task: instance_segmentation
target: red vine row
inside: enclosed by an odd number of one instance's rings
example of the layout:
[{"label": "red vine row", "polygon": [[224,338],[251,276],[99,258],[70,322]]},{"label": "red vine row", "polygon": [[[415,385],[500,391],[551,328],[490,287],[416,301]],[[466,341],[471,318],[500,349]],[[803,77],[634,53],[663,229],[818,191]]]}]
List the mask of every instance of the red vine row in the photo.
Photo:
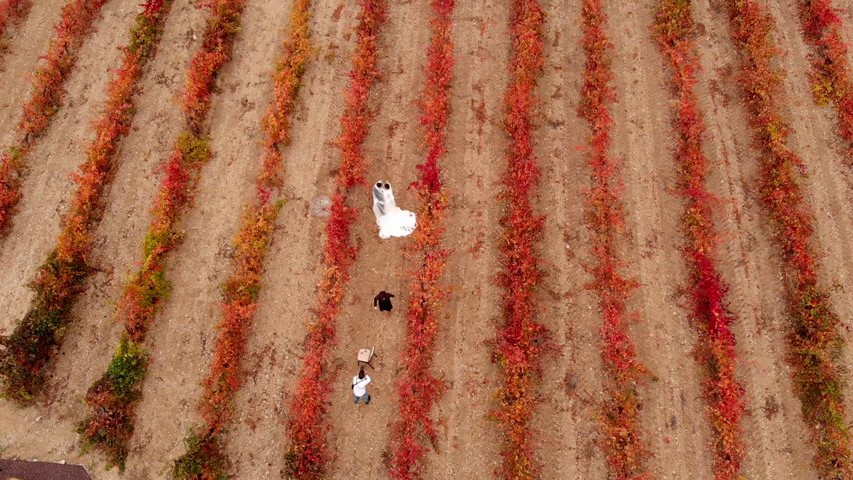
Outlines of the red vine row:
[{"label": "red vine row", "polygon": [[583,28],[583,47],[586,57],[580,114],[590,124],[592,135],[589,140],[590,153],[588,163],[592,171],[592,185],[587,203],[588,226],[592,232],[592,252],[597,262],[592,269],[593,279],[591,287],[597,295],[603,318],[602,334],[604,342],[602,357],[605,368],[610,378],[604,408],[603,444],[612,477],[620,480],[650,478],[646,464],[648,453],[642,441],[639,420],[640,395],[639,387],[647,371],[637,357],[626,323],[632,314],[626,312],[626,301],[636,282],[626,278],[620,271],[623,266],[619,258],[617,240],[623,229],[624,217],[620,195],[621,185],[618,161],[610,153],[612,118],[609,107],[615,99],[608,56],[609,42],[604,30],[607,19],[601,8],[601,0],[584,0],[582,12]]},{"label": "red vine row", "polygon": [[838,113],[840,136],[847,142],[847,162],[850,163],[853,156],[853,83],[850,78],[851,72],[847,58],[848,47],[843,39],[843,25],[836,8],[832,4],[831,0],[800,0],[800,15],[806,40],[813,46],[815,53],[811,59],[813,69],[811,75],[813,90],[818,105],[833,103]]},{"label": "red vine row", "polygon": [[186,127],[178,136],[173,150],[163,168],[164,173],[160,189],[153,208],[153,219],[143,240],[141,266],[129,279],[118,305],[117,314],[125,328],[114,356],[106,372],[89,389],[86,399],[91,411],[78,430],[86,444],[93,445],[106,453],[110,462],[122,466],[128,451],[128,442],[132,434],[136,407],[141,397],[141,384],[144,379],[149,358],[143,347],[144,338],[171,286],[165,274],[168,257],[179,241],[178,223],[188,206],[203,166],[211,156],[208,140],[202,134],[202,123],[209,109],[209,100],[199,100],[196,95],[209,99],[217,74],[230,58],[232,44],[237,32],[245,0],[215,0],[207,4],[210,11],[201,47],[191,62],[183,97],[183,107],[186,117]]},{"label": "red vine row", "polygon": [[675,127],[679,137],[675,155],[680,171],[679,190],[687,205],[682,217],[682,228],[687,240],[684,251],[691,273],[689,290],[692,302],[692,317],[701,335],[700,357],[708,373],[704,388],[714,434],[714,472],[716,480],[736,480],[740,478],[741,463],[744,457],[741,420],[745,411],[744,388],[735,376],[735,339],[729,327],[735,318],[726,308],[727,285],[722,280],[715,262],[717,237],[713,216],[714,198],[705,185],[709,168],[708,161],[702,149],[702,143],[705,126],[694,89],[699,63],[694,40],[695,26],[690,10],[692,2],[681,0],[660,0],[654,28],[661,50],[669,61],[678,100]]},{"label": "red vine row", "polygon": [[386,19],[386,0],[359,0],[361,11],[356,29],[357,43],[344,110],[341,120],[342,133],[337,143],[341,151],[341,165],[338,172],[336,193],[332,196],[331,213],[326,225],[326,240],[323,253],[323,276],[318,286],[316,322],[310,323],[304,345],[305,354],[287,423],[286,474],[296,479],[318,479],[324,476],[329,458],[326,436],[329,429],[326,413],[330,387],[330,351],[335,341],[335,323],[344,291],[349,279],[349,268],[355,260],[357,252],[350,239],[350,228],[358,212],[347,204],[347,198],[352,188],[366,183],[364,177],[365,162],[360,149],[368,133],[371,115],[368,103],[370,92],[379,75],[376,64],[379,32]]},{"label": "red vine row", "polygon": [[399,418],[394,424],[388,449],[390,453],[389,472],[391,478],[403,480],[421,477],[424,470],[424,456],[428,449],[427,441],[434,447],[437,443],[437,433],[430,413],[433,405],[443,390],[443,385],[431,372],[436,336],[438,332],[440,304],[447,291],[438,284],[444,269],[449,251],[442,248],[442,238],[445,228],[446,195],[442,187],[439,161],[446,151],[447,122],[450,110],[450,90],[454,65],[451,18],[455,0],[432,0],[431,4],[435,17],[432,22],[432,37],[427,54],[426,79],[421,103],[422,111],[420,122],[424,128],[427,152],[426,162],[417,166],[420,176],[413,186],[418,197],[418,228],[408,249],[417,266],[410,280],[410,299],[408,304],[406,345],[400,357],[403,373],[396,386],[399,405]]},{"label": "red vine row", "polygon": [[811,430],[816,450],[814,462],[822,478],[853,478],[850,459],[850,437],[846,421],[843,394],[844,375],[837,362],[844,343],[839,331],[840,320],[832,308],[829,293],[818,282],[818,263],[813,252],[813,215],[806,203],[800,185],[803,163],[786,145],[789,127],[780,112],[776,97],[780,89],[780,73],[771,65],[777,52],[772,37],[773,24],[763,6],[754,0],[729,0],[728,4],[732,36],[741,57],[740,82],[744,92],[749,114],[749,121],[755,132],[756,143],[760,151],[760,197],[773,226],[782,255],[787,290],[790,324],[787,338],[796,391],[802,404],[802,412]]},{"label": "red vine row", "polygon": [[35,71],[33,82],[33,93],[23,108],[23,116],[17,127],[19,137],[0,158],[0,235],[7,233],[16,206],[22,195],[20,191],[21,180],[26,170],[26,157],[37,140],[44,132],[59,108],[64,92],[63,86],[74,66],[81,46],[93,29],[93,25],[101,9],[110,0],[70,0],[62,9],[59,23],[55,27],[55,35],[51,42],[47,53],[43,58],[44,64]]},{"label": "red vine row", "polygon": [[501,196],[509,205],[501,223],[504,228],[504,240],[502,246],[502,269],[499,273],[499,283],[504,289],[503,320],[498,330],[492,357],[502,368],[503,385],[497,391],[497,405],[491,412],[504,436],[501,452],[500,477],[510,479],[537,478],[539,474],[532,448],[533,433],[530,422],[537,399],[536,389],[541,375],[540,357],[545,348],[547,333],[545,327],[537,322],[534,296],[542,276],[535,250],[545,218],[536,214],[531,203],[540,174],[537,166],[532,140],[531,109],[536,100],[535,87],[543,66],[542,31],[544,16],[538,0],[513,0],[511,7],[511,25],[512,46],[509,66],[510,80],[505,97],[504,127],[510,143]]},{"label": "red vine row", "polygon": [[32,0],[0,0],[0,57],[5,53],[7,46],[5,36],[8,27],[17,25],[25,19],[28,15],[32,6]]},{"label": "red vine row", "polygon": [[200,407],[205,423],[203,427],[192,432],[186,440],[187,452],[174,463],[174,477],[180,479],[210,478],[227,478],[228,459],[224,451],[224,434],[231,420],[234,396],[242,384],[244,375],[240,367],[240,360],[244,354],[261,287],[264,259],[275,228],[275,222],[283,202],[280,198],[283,172],[283,159],[280,149],[289,143],[290,116],[294,108],[303,73],[310,56],[309,25],[310,0],[295,0],[290,15],[290,33],[283,46],[274,77],[273,100],[265,117],[264,126],[266,134],[264,161],[256,182],[256,197],[245,209],[241,227],[234,240],[235,252],[232,261],[232,274],[224,285],[223,318],[219,326],[210,373],[204,384],[204,391]]},{"label": "red vine row", "polygon": [[109,180],[119,143],[129,130],[135,111],[133,100],[139,91],[138,83],[145,65],[154,55],[155,47],[161,36],[162,25],[171,5],[171,0],[149,0],[131,30],[129,42],[124,48],[123,62],[108,86],[105,112],[95,126],[95,138],[88,146],[86,160],[80,167],[74,177],[77,187],[68,212],[63,219],[62,228],[53,251],[39,268],[33,284],[36,296],[24,318],[9,338],[5,340],[6,352],[0,361],[5,379],[4,393],[20,402],[29,402],[44,382],[44,368],[49,361],[52,349],[62,340],[59,334],[71,320],[70,309],[90,271],[87,260],[91,247],[91,236],[102,210],[101,195]]}]

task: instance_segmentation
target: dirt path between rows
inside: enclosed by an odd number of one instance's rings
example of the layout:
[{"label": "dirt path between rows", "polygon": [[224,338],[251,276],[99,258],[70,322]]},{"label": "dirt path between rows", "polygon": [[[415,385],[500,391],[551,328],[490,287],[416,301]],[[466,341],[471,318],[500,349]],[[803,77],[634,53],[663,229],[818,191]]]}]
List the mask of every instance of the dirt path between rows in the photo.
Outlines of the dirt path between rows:
[{"label": "dirt path between rows", "polygon": [[[421,135],[418,120],[420,113],[417,103],[423,84],[423,68],[429,36],[430,8],[418,2],[388,2],[388,20],[382,29],[378,65],[382,78],[371,93],[371,103],[377,113],[363,147],[368,185],[350,197],[350,205],[358,209],[360,216],[350,232],[359,248],[357,260],[352,266],[350,283],[338,318],[337,343],[333,351],[337,373],[332,389],[329,416],[332,427],[330,444],[337,457],[331,467],[331,478],[348,479],[363,476],[383,478],[387,475],[382,457],[388,443],[389,423],[398,416],[394,390],[400,354],[405,335],[409,263],[404,261],[403,249],[410,239],[402,238],[380,239],[372,210],[372,185],[378,180],[387,181],[393,186],[398,207],[413,211],[417,210],[416,197],[407,187],[416,177],[415,165],[422,162]],[[373,381],[368,388],[373,400],[369,406],[354,405],[351,386],[353,376],[357,373],[356,356],[358,349],[374,347],[379,356],[374,370],[366,369]],[[393,312],[384,314],[373,308],[373,298],[381,289],[395,294]]]},{"label": "dirt path between rows", "polygon": [[472,478],[493,472],[499,465],[498,451],[500,439],[494,423],[486,419],[498,385],[497,369],[490,361],[490,348],[484,343],[495,338],[495,326],[500,317],[500,290],[494,282],[498,267],[499,219],[502,209],[495,196],[501,187],[499,182],[505,163],[506,141],[503,134],[503,103],[508,55],[507,49],[509,9],[507,5],[491,5],[486,1],[457,2],[453,22],[454,55],[456,62],[452,87],[448,133],[448,153],[442,161],[445,188],[448,193],[447,228],[443,244],[452,251],[443,280],[450,290],[436,343],[435,371],[449,388],[433,409],[439,418],[439,450],[428,457],[427,479]]},{"label": "dirt path between rows", "polygon": [[[595,295],[585,287],[592,280],[585,268],[594,262],[589,250],[589,232],[585,224],[585,191],[589,186],[586,142],[590,129],[578,114],[585,56],[581,47],[582,29],[566,27],[581,22],[581,3],[567,0],[543,2],[546,21],[544,40],[546,63],[538,94],[542,102],[539,112],[535,137],[542,174],[538,210],[547,216],[544,228],[541,253],[545,275],[541,297],[541,320],[550,330],[557,350],[553,357],[543,359],[542,400],[534,423],[543,440],[540,452],[543,478],[606,478],[607,472],[604,457],[598,445],[600,401],[602,394],[603,368],[600,355],[602,344],[599,332],[602,320]],[[548,452],[562,452],[558,455],[549,455]]]},{"label": "dirt path between rows", "polygon": [[314,318],[311,310],[315,308],[314,286],[321,276],[321,254],[324,242],[325,218],[312,214],[312,205],[333,191],[336,169],[340,162],[340,152],[332,143],[340,133],[339,123],[355,39],[351,34],[356,23],[357,5],[331,1],[319,1],[314,4],[312,20],[310,24],[314,53],[305,73],[291,132],[292,144],[284,149],[285,171],[284,175],[286,202],[279,216],[279,228],[267,257],[263,286],[248,349],[250,353],[244,364],[249,373],[247,382],[236,398],[237,411],[229,445],[236,478],[278,478],[284,467],[285,432],[284,422],[301,363],[302,346],[307,323]]}]

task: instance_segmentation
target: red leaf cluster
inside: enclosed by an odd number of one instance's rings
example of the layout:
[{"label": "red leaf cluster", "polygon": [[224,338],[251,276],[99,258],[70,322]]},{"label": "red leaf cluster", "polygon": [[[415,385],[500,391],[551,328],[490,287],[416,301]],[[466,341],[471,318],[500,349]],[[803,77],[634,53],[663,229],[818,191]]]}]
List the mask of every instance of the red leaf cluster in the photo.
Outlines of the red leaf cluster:
[{"label": "red leaf cluster", "polygon": [[258,189],[257,193],[261,204],[266,204],[271,197],[263,192],[277,191],[281,186],[283,170],[280,147],[289,143],[290,116],[293,109],[304,69],[310,55],[309,28],[309,0],[300,0],[292,7],[290,24],[290,36],[283,46],[283,54],[277,66],[274,78],[274,96],[264,121],[264,129],[267,135],[266,142],[266,151],[262,170],[256,182]]},{"label": "red leaf cluster", "polygon": [[[133,100],[139,90],[138,83],[144,66],[153,55],[154,47],[159,39],[162,25],[171,5],[171,0],[149,0],[143,13],[138,15],[126,47],[121,68],[115,72],[108,86],[105,112],[95,125],[95,137],[87,149],[87,157],[74,176],[77,187],[68,212],[63,219],[62,228],[53,251],[41,266],[32,285],[36,292],[36,297],[22,323],[42,324],[43,334],[29,338],[31,358],[22,360],[21,367],[26,366],[28,381],[41,380],[41,370],[48,360],[50,348],[61,340],[55,332],[70,321],[70,309],[83,281],[89,273],[87,258],[91,248],[91,234],[100,216],[102,191],[109,180],[119,142],[128,131],[135,112]],[[39,346],[33,345],[34,340]]]},{"label": "red leaf cluster", "polygon": [[380,30],[386,19],[386,0],[359,0],[361,10],[356,28],[357,44],[341,121],[342,132],[337,142],[341,155],[337,190],[332,197],[331,212],[326,227],[326,240],[323,253],[324,274],[318,286],[316,321],[309,325],[304,345],[305,354],[290,411],[290,416],[287,426],[286,473],[295,479],[320,479],[325,473],[329,454],[325,436],[329,429],[325,416],[330,389],[329,376],[330,350],[335,340],[335,321],[349,276],[349,268],[356,257],[356,250],[350,240],[350,228],[357,215],[356,209],[347,206],[346,201],[351,187],[365,184],[364,175],[365,162],[360,150],[369,129],[371,116],[368,104],[369,94],[379,75],[376,59]]},{"label": "red leaf cluster", "polygon": [[742,463],[744,457],[741,420],[745,411],[744,388],[735,377],[735,339],[729,328],[735,317],[726,309],[727,286],[722,279],[715,263],[716,251],[716,229],[713,218],[714,198],[705,186],[709,168],[708,161],[702,149],[702,143],[705,126],[694,89],[699,65],[694,39],[695,27],[690,10],[690,3],[682,0],[660,0],[654,28],[657,40],[670,65],[677,96],[675,128],[678,134],[676,157],[680,172],[679,191],[686,202],[686,209],[682,216],[682,228],[687,241],[684,247],[684,253],[691,271],[689,291],[693,308],[692,317],[701,335],[699,357],[709,374],[704,386],[714,436],[714,471],[716,480],[738,480]]},{"label": "red leaf cluster", "polygon": [[441,169],[438,162],[446,150],[447,123],[450,110],[449,97],[454,64],[451,19],[455,0],[432,0],[431,4],[435,17],[432,22],[432,38],[428,48],[424,90],[421,101],[422,114],[420,122],[423,127],[427,154],[426,161],[418,166],[419,180],[412,185],[418,197],[418,226],[407,252],[417,265],[410,279],[410,299],[408,304],[406,344],[401,356],[402,374],[396,385],[399,404],[399,418],[394,422],[389,447],[389,474],[391,478],[403,480],[422,477],[424,470],[424,457],[429,448],[427,442],[434,446],[437,442],[437,433],[429,412],[445,386],[431,372],[436,334],[438,334],[440,305],[447,292],[438,282],[443,272],[449,252],[441,247],[445,226],[446,195],[441,184]]},{"label": "red leaf cluster", "polygon": [[6,32],[7,27],[17,25],[27,17],[32,5],[32,0],[0,0],[0,58],[7,48],[3,38]]},{"label": "red leaf cluster", "polygon": [[610,45],[604,29],[607,19],[601,8],[601,0],[584,0],[582,9],[583,31],[583,47],[586,57],[580,114],[589,123],[592,135],[589,141],[590,153],[588,163],[592,171],[592,184],[587,203],[588,226],[592,232],[592,252],[596,262],[592,270],[593,280],[591,287],[598,297],[599,305],[603,318],[602,336],[604,341],[602,356],[605,368],[610,377],[604,409],[603,444],[612,477],[620,480],[650,478],[646,466],[647,451],[642,442],[638,414],[641,401],[638,388],[647,371],[637,357],[627,324],[628,320],[633,314],[626,312],[626,301],[636,282],[623,276],[620,270],[624,267],[619,258],[617,240],[623,228],[624,219],[621,198],[622,187],[618,160],[610,155],[612,118],[609,107],[615,99],[608,56]]},{"label": "red leaf cluster", "polygon": [[184,110],[190,130],[199,131],[208,113],[215,79],[220,69],[230,58],[233,39],[239,30],[240,14],[247,0],[212,0],[208,6],[214,14],[208,17],[205,33],[202,41],[201,50],[193,57],[189,70],[187,83],[182,96]]},{"label": "red leaf cluster", "polygon": [[43,58],[43,64],[36,70],[33,80],[33,92],[23,109],[23,116],[18,125],[19,138],[0,158],[0,236],[7,231],[16,206],[22,195],[20,191],[21,180],[26,170],[26,157],[37,138],[41,136],[58,110],[64,93],[63,86],[76,62],[80,47],[91,32],[101,8],[109,0],[70,0],[62,8],[59,21],[55,27],[55,34],[51,42],[47,53]]},{"label": "red leaf cluster", "polygon": [[[257,297],[260,293],[264,259],[270,242],[281,205],[280,201],[270,202],[271,194],[279,196],[283,171],[281,148],[289,142],[290,115],[293,111],[303,72],[310,56],[309,28],[310,0],[298,0],[293,4],[290,16],[290,34],[282,46],[282,54],[277,64],[273,87],[273,100],[267,112],[264,123],[267,136],[264,161],[256,183],[258,194],[246,208],[241,227],[234,240],[235,252],[232,261],[232,274],[224,285],[223,318],[219,326],[210,373],[205,382],[203,398],[200,406],[206,425],[200,429],[203,437],[215,437],[216,441],[205,442],[209,451],[201,455],[191,449],[175,465],[193,462],[200,467],[202,478],[220,478],[221,469],[227,463],[223,435],[230,421],[234,395],[240,389],[244,374],[240,367],[257,304]],[[261,191],[270,192],[261,196]],[[178,471],[189,470],[178,467]],[[187,445],[193,444],[188,438]]]},{"label": "red leaf cluster", "polygon": [[811,428],[816,452],[813,460],[822,478],[853,478],[850,457],[850,437],[846,421],[843,394],[844,375],[838,361],[844,342],[839,332],[840,320],[833,310],[828,291],[818,283],[818,263],[813,252],[813,215],[805,200],[799,183],[804,168],[802,162],[786,145],[789,127],[782,115],[776,98],[780,88],[780,75],[771,64],[778,52],[772,41],[773,26],[769,16],[762,5],[754,0],[728,0],[732,36],[739,52],[741,63],[740,81],[748,109],[750,123],[755,132],[756,144],[760,151],[760,197],[771,223],[776,228],[776,239],[781,251],[786,282],[790,323],[787,336],[790,361],[793,367],[794,383],[806,422]]},{"label": "red leaf cluster", "polygon": [[[121,341],[145,354],[142,347],[147,331],[154,319],[158,307],[168,293],[170,285],[166,277],[166,267],[169,254],[180,239],[177,225],[188,206],[202,168],[211,155],[207,139],[201,133],[203,118],[197,117],[193,119],[188,116],[186,128],[178,137],[173,150],[163,167],[163,177],[153,209],[153,218],[144,239],[141,263],[138,269],[130,278],[118,303],[117,315],[126,328]],[[211,13],[204,36],[205,40],[191,63],[184,99],[189,102],[187,92],[195,92],[203,96],[209,96],[215,74],[228,58],[245,0],[219,0],[210,4]],[[90,431],[95,423],[110,422],[125,425],[132,433],[132,424],[145,372],[143,368],[142,373],[135,376],[132,385],[122,387],[134,393],[122,397],[120,401],[103,404],[97,400],[105,396],[93,394],[115,386],[108,382],[109,371],[91,387],[87,399],[92,414],[84,421],[81,431]],[[100,442],[126,455],[128,434],[120,438],[106,438]],[[210,58],[213,48],[218,58],[214,71],[209,70],[210,65],[200,60]],[[206,89],[199,89],[197,82],[200,77],[206,78]],[[148,42],[135,43],[137,50],[145,50]],[[197,70],[204,70],[201,76]]]},{"label": "red leaf cluster", "polygon": [[847,56],[848,48],[844,40],[843,26],[839,13],[830,0],[800,0],[800,14],[806,39],[813,47],[816,53],[811,57],[812,67],[811,78],[815,99],[820,105],[831,102],[835,105],[838,115],[840,135],[847,143],[847,162],[850,163],[853,156],[853,85],[850,78],[851,72]]},{"label": "red leaf cluster", "polygon": [[497,279],[505,291],[502,322],[498,328],[493,357],[503,370],[502,375],[503,383],[497,392],[497,405],[490,411],[503,433],[504,439],[501,449],[502,462],[499,473],[502,478],[536,478],[539,474],[532,450],[533,434],[530,422],[537,400],[536,388],[541,374],[540,357],[545,348],[547,333],[545,327],[537,322],[534,295],[542,277],[535,249],[545,218],[535,212],[531,203],[540,174],[537,166],[532,140],[531,110],[536,101],[536,83],[543,67],[542,29],[544,16],[538,0],[516,0],[512,2],[510,27],[512,46],[509,67],[510,78],[505,98],[504,130],[509,139],[509,149],[501,196],[507,203],[507,211],[500,221],[505,231],[501,247],[502,267]]}]

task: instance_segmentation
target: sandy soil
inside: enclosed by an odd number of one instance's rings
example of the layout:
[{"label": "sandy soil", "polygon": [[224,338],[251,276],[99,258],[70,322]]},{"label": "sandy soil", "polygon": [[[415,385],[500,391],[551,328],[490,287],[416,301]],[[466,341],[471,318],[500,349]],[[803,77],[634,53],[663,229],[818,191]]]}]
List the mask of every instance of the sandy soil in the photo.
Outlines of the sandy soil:
[{"label": "sandy soil", "polygon": [[[551,331],[556,351],[553,356],[543,359],[542,405],[534,424],[543,444],[540,454],[544,478],[605,478],[606,472],[602,451],[597,448],[599,401],[601,397],[603,372],[600,357],[600,319],[597,315],[597,298],[584,286],[592,280],[585,268],[593,262],[588,249],[589,235],[584,225],[584,190],[590,187],[584,145],[589,132],[586,122],[577,117],[584,60],[580,42],[582,30],[563,26],[579,24],[581,15],[579,2],[561,0],[542,3],[547,20],[544,40],[546,60],[545,68],[538,92],[542,103],[537,124],[538,157],[542,168],[540,210],[546,217],[542,247],[543,266],[546,274],[541,302],[542,314],[541,320]],[[547,452],[565,452],[552,456]]]},{"label": "sandy soil", "polygon": [[[640,356],[656,377],[645,386],[642,419],[646,442],[654,453],[649,466],[659,479],[711,478],[711,437],[700,386],[704,373],[692,358],[698,336],[689,322],[678,218],[683,205],[674,191],[676,171],[668,73],[649,31],[656,1],[607,2],[616,90],[614,152],[624,163],[626,228],[623,250],[629,273],[641,283],[630,301],[640,320],[630,326]],[[435,370],[449,388],[435,408],[440,433],[438,450],[427,455],[427,479],[488,477],[498,465],[499,434],[487,416],[499,378],[487,345],[499,320],[502,291],[493,283],[499,264],[500,175],[504,168],[503,101],[508,55],[507,6],[498,1],[459,2],[453,19],[456,65],[445,177],[450,200],[446,245],[453,250],[443,281],[451,288],[438,340]],[[169,464],[184,451],[181,438],[199,419],[195,407],[209,363],[219,313],[219,285],[228,273],[230,245],[259,162],[262,117],[270,97],[270,75],[286,27],[290,2],[249,0],[233,61],[222,74],[209,124],[215,158],[205,168],[194,206],[185,219],[185,242],[173,253],[169,274],[175,286],[149,335],[153,357],[128,464],[127,479],[166,478]],[[602,396],[599,319],[595,299],[585,287],[591,261],[583,208],[588,179],[584,146],[589,131],[577,114],[583,65],[579,1],[544,0],[546,65],[540,85],[535,137],[542,178],[537,207],[547,218],[540,251],[547,276],[538,299],[543,323],[551,330],[556,351],[543,358],[542,400],[533,423],[544,478],[607,478],[595,420]],[[340,154],[334,146],[354,41],[357,5],[339,0],[318,0],[311,26],[315,51],[304,78],[290,144],[286,149],[285,205],[268,259],[265,281],[245,363],[249,379],[237,397],[235,421],[228,444],[236,478],[279,478],[283,467],[284,423],[301,356],[306,323],[312,319],[325,221],[310,206],[331,193]],[[744,424],[747,456],[743,472],[747,478],[813,479],[812,453],[784,357],[784,296],[777,251],[756,195],[757,160],[734,76],[737,65],[722,0],[695,1],[702,66],[697,89],[708,126],[706,152],[716,166],[708,185],[719,196],[720,268],[728,283],[738,345],[738,374],[746,387],[748,412]],[[47,397],[27,410],[0,400],[0,455],[84,463],[98,480],[120,478],[95,455],[78,453],[73,427],[85,414],[81,398],[109,360],[121,327],[112,321],[115,301],[135,263],[159,179],[158,169],[182,123],[176,99],[204,25],[203,13],[189,0],[178,0],[167,23],[163,46],[145,76],[134,128],[123,144],[92,261],[98,266],[74,312],[78,318],[57,358]],[[338,325],[334,367],[337,372],[330,405],[332,478],[386,477],[383,456],[398,406],[393,392],[405,330],[408,262],[403,252],[407,239],[378,240],[367,187],[351,201],[361,212],[353,231],[360,250]],[[72,187],[67,175],[79,164],[104,97],[108,68],[115,66],[138,0],[114,0],[105,9],[69,83],[66,105],[34,151],[15,228],[0,247],[0,332],[7,333],[26,310],[33,295],[25,286],[52,245]],[[851,337],[853,258],[850,174],[841,165],[834,113],[814,106],[808,93],[806,55],[793,0],[768,0],[784,52],[786,110],[795,131],[790,144],[811,172],[803,187],[816,215],[816,243],[824,266],[822,277]],[[368,183],[380,179],[393,183],[400,206],[415,211],[415,197],[406,189],[423,157],[418,119],[430,11],[422,1],[394,0],[381,37],[379,64],[383,76],[370,101],[376,114],[365,148]],[[23,82],[48,42],[59,2],[37,2],[0,66],[0,141],[10,140],[29,83]],[[371,406],[353,406],[349,388],[357,349],[376,345]],[[393,313],[379,314],[371,300],[380,288],[396,294]],[[843,358],[853,369],[853,348]],[[853,16],[846,12],[848,38]]]}]

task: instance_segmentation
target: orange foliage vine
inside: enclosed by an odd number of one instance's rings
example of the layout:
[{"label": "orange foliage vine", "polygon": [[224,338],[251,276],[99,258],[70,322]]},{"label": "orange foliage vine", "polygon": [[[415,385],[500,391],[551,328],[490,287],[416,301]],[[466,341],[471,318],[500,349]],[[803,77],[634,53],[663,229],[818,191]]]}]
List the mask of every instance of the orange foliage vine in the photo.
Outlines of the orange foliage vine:
[{"label": "orange foliage vine", "polygon": [[793,367],[794,386],[802,405],[802,414],[810,427],[816,449],[814,462],[822,478],[842,479],[853,478],[850,457],[850,435],[846,419],[843,394],[844,374],[838,362],[844,342],[839,332],[840,320],[832,307],[829,293],[818,281],[818,265],[813,246],[813,214],[806,203],[800,184],[804,168],[802,162],[787,146],[789,126],[781,114],[777,96],[780,90],[780,73],[771,65],[778,52],[772,40],[773,24],[764,6],[755,0],[728,0],[731,34],[740,55],[741,69],[739,77],[760,156],[760,198],[774,228],[782,256],[788,301],[789,328],[787,338],[790,361]]},{"label": "orange foliage vine", "polygon": [[344,291],[349,279],[349,269],[358,253],[350,240],[350,228],[357,215],[356,210],[346,204],[351,188],[366,184],[364,177],[365,162],[361,150],[370,125],[371,114],[368,104],[369,94],[379,75],[376,64],[376,59],[380,30],[386,19],[386,0],[359,0],[361,10],[356,30],[357,42],[344,109],[341,119],[342,132],[337,144],[341,152],[341,165],[338,171],[336,192],[332,196],[331,213],[326,225],[326,238],[323,254],[323,276],[318,286],[316,322],[310,323],[304,345],[305,353],[287,423],[286,474],[296,479],[320,479],[325,475],[329,454],[326,437],[329,427],[325,417],[330,389],[329,378],[330,351],[335,341],[335,323]]},{"label": "orange foliage vine", "polygon": [[537,400],[536,390],[541,373],[540,357],[545,348],[547,333],[545,327],[537,322],[534,296],[542,276],[535,250],[545,218],[535,212],[531,203],[540,174],[536,162],[532,139],[531,110],[536,100],[535,87],[543,66],[542,28],[544,16],[538,0],[513,0],[511,7],[511,24],[512,45],[509,68],[510,79],[505,98],[504,130],[509,140],[508,165],[503,177],[504,189],[500,197],[507,202],[507,210],[501,221],[504,230],[502,247],[502,268],[498,276],[500,285],[504,288],[503,319],[499,326],[492,356],[502,369],[503,383],[497,393],[497,405],[491,412],[503,433],[500,476],[507,479],[522,479],[537,478],[540,472],[533,455],[533,434],[530,422]]},{"label": "orange foliage vine", "polygon": [[446,195],[442,186],[439,161],[446,150],[447,123],[450,109],[450,90],[454,63],[451,24],[454,0],[432,0],[431,4],[435,17],[432,22],[432,37],[427,54],[426,77],[421,103],[422,110],[421,123],[425,132],[427,155],[426,162],[417,166],[420,178],[412,185],[419,199],[418,216],[418,227],[408,248],[408,252],[417,264],[410,280],[410,298],[408,306],[406,344],[400,358],[403,372],[396,385],[399,405],[399,418],[394,422],[389,447],[389,475],[394,479],[405,480],[422,477],[424,466],[424,456],[428,449],[427,442],[434,446],[437,442],[437,433],[430,414],[432,407],[443,389],[443,385],[431,372],[436,336],[438,332],[440,305],[447,292],[437,283],[443,273],[449,251],[442,248],[442,238],[445,228]]},{"label": "orange foliage vine", "polygon": [[599,307],[603,316],[602,336],[604,341],[602,356],[605,369],[610,378],[604,407],[603,444],[612,477],[621,480],[650,478],[646,465],[648,453],[642,441],[639,420],[640,394],[638,389],[647,371],[637,357],[634,344],[628,330],[627,321],[633,314],[626,312],[626,302],[631,290],[635,288],[635,281],[627,278],[620,271],[623,267],[617,247],[617,240],[623,229],[624,217],[621,197],[621,181],[618,161],[609,153],[613,120],[609,108],[615,98],[608,56],[609,42],[604,29],[607,19],[601,8],[601,0],[583,0],[582,14],[583,26],[583,47],[586,57],[580,114],[589,123],[592,133],[589,142],[590,153],[588,163],[592,172],[592,185],[587,203],[588,226],[592,233],[592,253],[597,262],[592,269],[593,281],[591,287],[598,297]]},{"label": "orange foliage vine", "polygon": [[699,357],[709,374],[704,386],[714,436],[714,471],[716,480],[736,480],[740,478],[741,463],[744,457],[741,420],[745,411],[744,388],[735,376],[735,339],[729,327],[735,319],[726,307],[727,286],[721,278],[715,261],[717,237],[713,216],[714,198],[705,185],[709,168],[708,161],[702,149],[702,143],[705,126],[694,89],[699,63],[694,40],[695,26],[690,10],[691,2],[682,0],[660,0],[654,28],[661,50],[669,61],[677,97],[675,126],[678,136],[676,155],[680,173],[679,191],[688,204],[682,218],[682,228],[687,240],[684,251],[691,273],[689,292],[692,300],[694,322],[701,335]]}]

